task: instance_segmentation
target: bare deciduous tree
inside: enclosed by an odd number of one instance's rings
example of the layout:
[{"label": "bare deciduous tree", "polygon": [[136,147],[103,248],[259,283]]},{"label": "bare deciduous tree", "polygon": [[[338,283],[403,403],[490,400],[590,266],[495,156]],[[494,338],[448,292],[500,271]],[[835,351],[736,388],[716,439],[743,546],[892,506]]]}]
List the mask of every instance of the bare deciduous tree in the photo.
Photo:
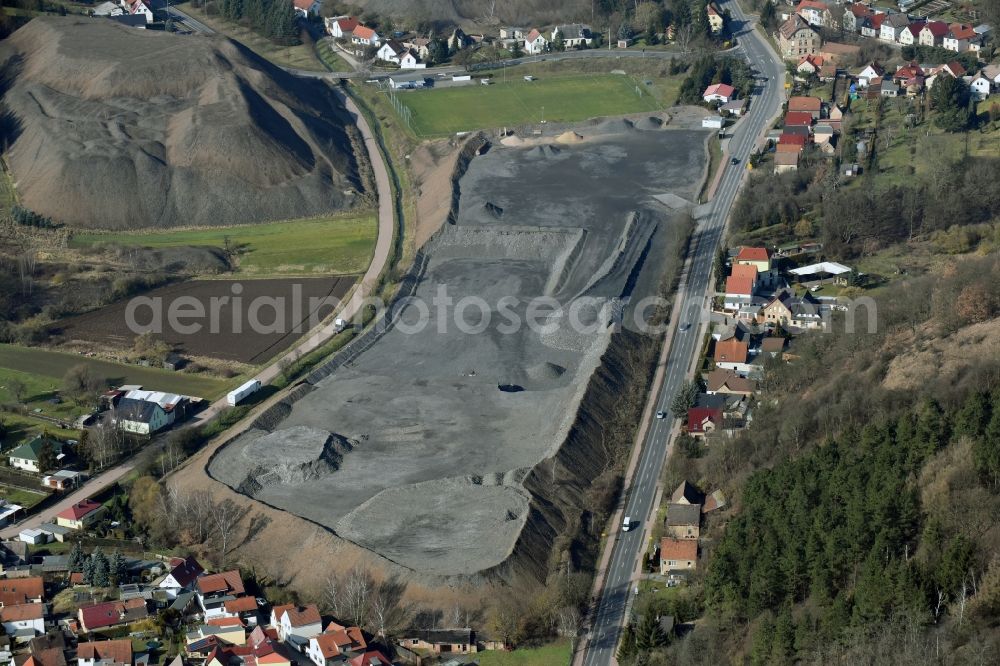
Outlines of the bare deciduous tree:
[{"label": "bare deciduous tree", "polygon": [[236,527],[243,514],[243,510],[230,499],[225,499],[218,503],[212,502],[209,506],[209,514],[214,534],[219,543],[219,565],[224,565],[235,534]]}]

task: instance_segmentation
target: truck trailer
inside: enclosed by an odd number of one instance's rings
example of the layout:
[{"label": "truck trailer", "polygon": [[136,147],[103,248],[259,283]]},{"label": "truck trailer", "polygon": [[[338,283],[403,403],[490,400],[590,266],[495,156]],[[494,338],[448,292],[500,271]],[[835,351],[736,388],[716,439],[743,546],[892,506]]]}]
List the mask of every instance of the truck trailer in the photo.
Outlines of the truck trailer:
[{"label": "truck trailer", "polygon": [[235,406],[261,388],[261,382],[257,379],[253,379],[227,394],[227,401],[230,406]]}]

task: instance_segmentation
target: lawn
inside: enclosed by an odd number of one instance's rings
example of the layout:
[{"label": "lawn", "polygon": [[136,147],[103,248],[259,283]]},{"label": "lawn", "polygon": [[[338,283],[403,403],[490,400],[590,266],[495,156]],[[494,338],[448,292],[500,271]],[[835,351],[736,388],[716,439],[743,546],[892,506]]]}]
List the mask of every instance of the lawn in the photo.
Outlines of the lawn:
[{"label": "lawn", "polygon": [[480,666],[554,666],[570,664],[571,658],[570,645],[569,641],[561,640],[538,648],[518,649],[510,652],[496,651],[489,651],[477,653],[476,658]]},{"label": "lawn", "polygon": [[112,233],[82,233],[74,235],[70,247],[87,247],[102,243],[113,243],[157,248],[179,246],[205,246],[224,247],[227,236],[232,246],[239,248],[238,269],[241,274],[261,276],[318,275],[346,275],[363,273],[369,265],[377,236],[377,226],[374,213],[364,213],[347,216],[341,215],[234,227]]},{"label": "lawn", "polygon": [[8,502],[19,505],[27,509],[33,507],[47,497],[47,494],[40,492],[34,492],[8,486],[0,485],[0,497]]},{"label": "lawn", "polygon": [[208,15],[203,8],[195,8],[188,2],[177,8],[218,32],[238,41],[268,60],[280,66],[311,71],[320,71],[324,69],[315,52],[314,45],[306,31],[302,31],[303,43],[295,46],[280,46],[263,37],[247,27],[233,23],[216,14]]},{"label": "lawn", "polygon": [[523,71],[513,67],[505,83],[503,72],[493,74],[494,84],[486,87],[477,83],[473,85],[409,92],[397,96],[412,115],[412,130],[419,136],[438,136],[484,128],[510,127],[543,122],[574,122],[596,117],[612,116],[658,110],[663,107],[646,91],[637,95],[635,81],[627,76],[604,74],[560,76],[544,75],[531,82],[523,80]]},{"label": "lawn", "polygon": [[115,385],[126,384],[140,384],[148,388],[213,399],[223,394],[235,380],[225,380],[152,368],[123,364],[66,353],[4,344],[0,344],[0,369],[15,370],[40,376],[62,380],[68,369],[81,364],[89,366],[94,373]]}]

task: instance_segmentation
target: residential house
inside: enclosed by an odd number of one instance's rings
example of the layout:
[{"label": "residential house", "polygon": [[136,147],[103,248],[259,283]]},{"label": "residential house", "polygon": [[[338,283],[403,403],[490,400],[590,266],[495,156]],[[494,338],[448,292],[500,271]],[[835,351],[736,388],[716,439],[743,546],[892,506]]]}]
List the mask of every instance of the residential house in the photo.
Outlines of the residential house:
[{"label": "residential house", "polygon": [[382,40],[375,30],[366,26],[357,25],[351,33],[351,43],[364,47],[371,46],[379,46]]},{"label": "residential house", "polygon": [[[776,153],[792,153],[797,154],[802,152],[807,144],[809,139],[808,132],[804,133],[795,133],[787,131],[783,131],[779,136],[776,148]],[[787,128],[791,130],[796,128]]]},{"label": "residential house", "polygon": [[861,2],[856,2],[846,5],[842,22],[844,30],[856,34],[860,32],[864,19],[869,19],[874,15],[874,11],[869,7]]},{"label": "residential house", "polygon": [[132,640],[128,638],[123,639],[107,640],[89,642],[80,642],[77,647],[77,666],[132,666],[133,660]]},{"label": "residential house", "polygon": [[700,504],[668,504],[665,522],[666,534],[675,539],[698,539],[700,531],[700,517],[702,508]]},{"label": "residential house", "polygon": [[892,80],[899,84],[905,84],[912,79],[925,76],[924,70],[915,62],[910,62],[909,64],[900,66],[892,76]]},{"label": "residential house", "polygon": [[724,427],[725,409],[727,396],[720,394],[699,394],[695,405],[688,409],[687,420],[687,434],[697,438],[701,438]]},{"label": "residential house", "polygon": [[785,114],[784,121],[783,121],[785,128],[801,127],[808,128],[812,126],[814,119],[811,113],[803,111],[792,111]]},{"label": "residential house", "polygon": [[817,26],[831,28],[838,27],[831,24],[835,23],[831,10],[827,3],[816,0],[801,0],[795,8],[796,13],[812,25]]},{"label": "residential house", "polygon": [[540,31],[536,29],[532,29],[525,38],[525,42],[524,49],[526,54],[531,55],[543,53],[548,49],[549,42]]},{"label": "residential house", "polygon": [[574,48],[580,46],[589,46],[593,40],[592,34],[589,26],[582,24],[569,24],[556,26],[552,31],[550,35],[551,42],[555,42],[560,37],[565,48]]},{"label": "residential house", "polygon": [[794,14],[779,27],[778,41],[782,57],[786,59],[793,59],[797,60],[803,56],[818,53],[823,41],[818,32],[805,20],[798,14]]},{"label": "residential house", "polygon": [[761,355],[765,354],[773,358],[781,356],[784,352],[787,342],[787,338],[776,336],[771,336],[764,338],[761,342]]},{"label": "residential house", "polygon": [[966,75],[967,71],[963,65],[957,61],[952,61],[945,64],[940,67],[937,73],[943,73],[951,76],[954,78],[961,78]]},{"label": "residential house", "polygon": [[735,97],[735,88],[731,85],[720,83],[710,85],[706,88],[703,94],[703,99],[706,103],[715,102],[726,103]]},{"label": "residential house", "polygon": [[206,621],[214,617],[231,617],[232,615],[225,610],[225,602],[245,595],[245,587],[238,570],[231,570],[202,576],[196,579],[196,592],[199,604],[204,612],[204,616]]},{"label": "residential house", "polygon": [[970,89],[970,93],[975,100],[981,101],[989,97],[991,92],[991,81],[981,73],[974,77],[967,77],[967,83]]},{"label": "residential house", "polygon": [[762,310],[763,319],[766,323],[779,324],[786,328],[790,326],[802,329],[814,329],[822,327],[819,305],[807,291],[802,297],[796,296],[791,290],[785,289],[778,293]]},{"label": "residential house", "polygon": [[931,21],[923,25],[919,35],[918,43],[923,46],[935,47],[942,46],[944,39],[949,31],[949,25],[941,21]]},{"label": "residential house", "polygon": [[742,307],[751,303],[757,280],[757,269],[754,265],[740,264],[733,264],[731,274],[726,281],[724,300],[724,309],[732,311],[738,310]]},{"label": "residential house", "polygon": [[856,75],[857,82],[859,87],[864,88],[868,87],[874,79],[882,77],[885,72],[884,68],[877,62],[873,62],[864,67],[861,72]]},{"label": "residential house", "polygon": [[880,41],[895,43],[898,41],[903,29],[910,25],[910,19],[905,13],[893,13],[888,15],[882,20],[878,37]]},{"label": "residential house", "polygon": [[392,663],[384,654],[377,650],[367,650],[363,653],[355,656],[347,660],[347,666],[387,666]]},{"label": "residential house", "polygon": [[359,22],[355,18],[347,16],[333,17],[325,19],[324,23],[329,34],[336,39],[343,39],[350,40],[353,36],[353,30],[359,26]]},{"label": "residential house", "polygon": [[65,527],[76,530],[81,530],[86,529],[100,518],[103,513],[104,506],[90,499],[85,499],[64,510],[56,515],[56,523],[58,526]]},{"label": "residential house", "polygon": [[293,5],[296,15],[302,18],[308,18],[311,16],[319,16],[322,4],[321,0],[293,0]]},{"label": "residential house", "polygon": [[379,49],[376,54],[376,58],[379,60],[396,64],[400,64],[400,59],[407,51],[406,47],[396,40],[390,39],[385,42]]},{"label": "residential house", "polygon": [[815,145],[819,147],[822,151],[827,144],[831,144],[835,135],[835,129],[828,123],[822,122],[813,127],[813,137]]},{"label": "residential house", "polygon": [[271,625],[277,628],[279,640],[296,643],[300,645],[307,645],[309,637],[322,633],[322,619],[315,604],[302,607],[291,605],[283,605],[272,608]]},{"label": "residential house", "polygon": [[331,622],[326,628],[323,633],[310,638],[306,654],[316,666],[332,666],[341,664],[352,655],[356,656],[367,652],[367,644],[359,627],[347,627]]},{"label": "residential house", "polygon": [[39,456],[44,449],[50,449],[58,462],[63,456],[63,444],[43,435],[37,435],[30,440],[13,449],[8,455],[10,467],[36,473],[43,471],[39,467]]},{"label": "residential house", "polygon": [[147,2],[147,0],[133,0],[129,5],[128,14],[135,16],[144,16],[146,24],[154,22],[154,13],[151,2]]},{"label": "residential house", "polygon": [[790,152],[786,153],[776,153],[774,160],[774,170],[776,174],[797,170],[799,156],[799,152]]},{"label": "residential house", "polygon": [[78,619],[81,629],[85,632],[91,632],[97,630],[130,623],[148,618],[148,612],[145,600],[141,598],[136,598],[125,601],[112,601],[82,606],[78,609]]},{"label": "residential house", "polygon": [[169,426],[173,421],[173,414],[155,402],[145,400],[122,397],[119,401],[115,410],[114,421],[117,426],[127,432],[143,435],[151,435]]},{"label": "residential house", "polygon": [[160,588],[166,590],[169,597],[174,600],[182,591],[194,589],[195,582],[199,576],[204,574],[204,569],[192,555],[185,558],[175,558],[170,561],[171,569],[159,583]]},{"label": "residential house", "polygon": [[[203,645],[221,644],[232,646],[246,646],[247,640],[246,630],[238,618],[232,618],[216,617],[186,634],[185,639],[188,653],[198,652]],[[224,655],[227,660],[220,660],[216,665],[211,658],[206,659],[206,666],[228,666],[228,655]],[[251,653],[246,649],[234,649],[233,655],[243,655]]]},{"label": "residential house", "polygon": [[983,68],[982,75],[991,81],[991,82],[995,87],[1000,88],[1000,64],[991,64]]},{"label": "residential house", "polygon": [[810,114],[813,119],[819,119],[822,106],[821,98],[809,96],[793,96],[789,98],[787,112],[806,112]]},{"label": "residential house", "polygon": [[110,17],[123,15],[124,11],[122,6],[115,2],[109,0],[96,5],[95,5],[91,12],[93,16]]},{"label": "residential house", "polygon": [[735,99],[721,105],[718,109],[720,113],[728,113],[736,117],[741,117],[746,110],[747,100],[739,99]]},{"label": "residential house", "polygon": [[822,56],[816,55],[806,55],[800,59],[796,67],[796,71],[801,74],[810,75],[818,75],[823,63],[823,59]]},{"label": "residential house", "polygon": [[403,46],[405,47],[415,54],[416,58],[420,61],[428,60],[430,56],[430,52],[429,48],[431,40],[425,37],[417,37],[403,42]]},{"label": "residential house", "polygon": [[445,41],[450,50],[455,51],[461,50],[471,45],[473,42],[472,38],[461,29],[456,27]]},{"label": "residential house", "polygon": [[700,490],[692,484],[684,480],[678,486],[673,492],[671,496],[671,503],[676,504],[702,504],[704,497]]},{"label": "residential house", "polygon": [[462,654],[479,652],[475,637],[475,632],[468,628],[457,629],[411,630],[403,633],[398,642],[404,648],[415,651],[427,652],[433,655],[448,654]]},{"label": "residential house", "polygon": [[660,572],[662,576],[671,572],[692,570],[696,568],[698,541],[689,539],[677,539],[669,537],[662,537],[660,543]]},{"label": "residential house", "polygon": [[881,97],[892,98],[899,96],[900,90],[900,86],[890,78],[886,77],[881,82],[879,90]]},{"label": "residential house", "polygon": [[860,31],[862,36],[872,38],[879,38],[881,34],[881,28],[883,21],[890,15],[885,13],[877,13],[872,16],[862,20]]},{"label": "residential house", "polygon": [[706,6],[706,11],[711,32],[715,34],[721,33],[724,27],[724,17],[717,7],[713,2],[709,2]]},{"label": "residential house", "polygon": [[20,605],[6,606],[0,609],[0,622],[8,636],[29,634],[31,638],[45,632],[45,605],[40,603],[29,603]]},{"label": "residential house", "polygon": [[756,382],[751,379],[742,377],[732,370],[716,368],[703,377],[706,387],[706,393],[710,395],[717,394],[729,394],[749,396],[756,392]]},{"label": "residential house", "polygon": [[41,604],[44,600],[44,579],[40,576],[32,576],[32,577],[0,579],[0,607],[14,606],[28,604]]},{"label": "residential house", "polygon": [[501,40],[512,40],[523,41],[526,37],[528,31],[526,28],[518,27],[501,27],[499,31],[499,36]]},{"label": "residential house", "polygon": [[956,52],[964,52],[970,50],[970,43],[979,37],[971,25],[957,23],[949,24],[949,29],[942,41],[943,48]]},{"label": "residential house", "polygon": [[827,122],[833,127],[835,131],[839,132],[842,126],[844,111],[837,105],[835,104],[830,107]]},{"label": "residential house", "polygon": [[926,24],[924,21],[915,21],[908,24],[900,33],[898,41],[901,45],[919,45],[920,33]]},{"label": "residential house", "polygon": [[241,621],[244,626],[257,626],[259,621],[258,614],[259,609],[256,598],[250,595],[225,601],[223,607],[226,615],[235,617]]}]

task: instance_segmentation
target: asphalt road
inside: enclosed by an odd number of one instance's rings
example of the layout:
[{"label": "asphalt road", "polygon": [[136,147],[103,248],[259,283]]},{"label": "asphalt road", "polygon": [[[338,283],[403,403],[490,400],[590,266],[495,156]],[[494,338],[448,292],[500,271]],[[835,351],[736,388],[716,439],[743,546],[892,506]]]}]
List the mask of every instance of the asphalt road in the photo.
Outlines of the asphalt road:
[{"label": "asphalt road", "polygon": [[[669,436],[674,422],[669,416],[669,403],[685,379],[692,359],[699,350],[703,331],[699,323],[708,319],[706,294],[709,290],[714,258],[729,214],[745,172],[745,164],[756,143],[779,110],[783,100],[784,64],[759,33],[755,32],[738,5],[732,0],[721,2],[731,13],[735,24],[740,25],[738,52],[748,58],[759,75],[767,77],[767,82],[755,92],[748,114],[736,124],[723,165],[725,170],[705,217],[699,221],[692,243],[690,258],[681,288],[682,301],[686,306],[680,320],[693,324],[688,331],[677,330],[668,355],[663,385],[657,400],[657,409],[668,412],[668,418],[654,421],[648,431],[625,505],[624,515],[639,523],[628,533],[618,531],[606,575],[606,579],[583,656],[584,666],[601,666],[612,663],[625,616],[626,606],[639,560],[647,555],[651,545],[643,528],[653,509],[657,483],[669,451]],[[737,166],[729,163],[732,156],[741,160]]]}]

